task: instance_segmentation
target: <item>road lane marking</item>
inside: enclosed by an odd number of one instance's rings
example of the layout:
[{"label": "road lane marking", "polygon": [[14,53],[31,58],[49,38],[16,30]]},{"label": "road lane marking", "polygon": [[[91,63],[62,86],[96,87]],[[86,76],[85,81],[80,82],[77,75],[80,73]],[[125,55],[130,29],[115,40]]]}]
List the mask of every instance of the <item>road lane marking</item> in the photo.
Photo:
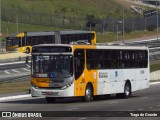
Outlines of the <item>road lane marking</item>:
[{"label": "road lane marking", "polygon": [[109,104],[114,104],[119,102],[116,101],[112,101],[114,102],[110,102]]},{"label": "road lane marking", "polygon": [[25,65],[29,68],[31,68],[31,66],[27,64]]},{"label": "road lane marking", "polygon": [[154,107],[150,106],[149,109],[152,109]]},{"label": "road lane marking", "polygon": [[150,84],[152,85],[159,84],[160,84],[160,82],[151,82]]},{"label": "road lane marking", "polygon": [[81,118],[78,120],[83,120],[88,118]]},{"label": "road lane marking", "polygon": [[4,110],[8,108],[6,108],[0,108],[0,110]]},{"label": "road lane marking", "polygon": [[10,70],[17,73],[18,73],[21,72],[14,69]]},{"label": "road lane marking", "polygon": [[22,98],[31,97],[31,94],[27,94],[25,95],[21,95],[13,96],[1,97],[0,99],[0,103],[1,101],[10,100]]},{"label": "road lane marking", "polygon": [[9,71],[5,70],[4,73],[9,74],[11,74]]},{"label": "road lane marking", "polygon": [[30,70],[25,68],[21,68],[24,70],[30,72]]},{"label": "road lane marking", "polygon": [[139,98],[142,99],[148,99],[150,97],[142,97],[144,98]]},{"label": "road lane marking", "polygon": [[141,109],[136,109],[140,111],[143,110],[145,109],[143,108],[139,108]]},{"label": "road lane marking", "polygon": [[160,107],[160,105],[155,106],[158,107]]},{"label": "road lane marking", "polygon": [[135,111],[133,110],[128,110],[131,111]]},{"label": "road lane marking", "polygon": [[0,66],[7,65],[15,64],[19,63],[17,64],[22,63],[26,63],[23,61],[19,61],[21,62],[13,62],[5,63],[1,63]]},{"label": "road lane marking", "polygon": [[70,109],[65,109],[69,111],[75,110],[80,108],[68,108]]}]

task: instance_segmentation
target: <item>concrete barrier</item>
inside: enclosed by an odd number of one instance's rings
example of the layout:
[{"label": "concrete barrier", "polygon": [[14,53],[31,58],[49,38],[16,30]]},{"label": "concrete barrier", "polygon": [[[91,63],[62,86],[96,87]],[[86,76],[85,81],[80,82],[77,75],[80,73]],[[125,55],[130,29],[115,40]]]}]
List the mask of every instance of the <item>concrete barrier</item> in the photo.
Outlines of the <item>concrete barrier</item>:
[{"label": "concrete barrier", "polygon": [[158,71],[151,72],[150,75],[150,79],[151,81],[155,81],[160,80],[160,70],[156,70]]},{"label": "concrete barrier", "polygon": [[10,52],[12,53],[5,52],[1,52],[0,55],[0,63],[7,62],[21,61],[25,61],[27,56],[28,56],[30,60],[31,56],[30,54],[29,54],[17,52]]}]

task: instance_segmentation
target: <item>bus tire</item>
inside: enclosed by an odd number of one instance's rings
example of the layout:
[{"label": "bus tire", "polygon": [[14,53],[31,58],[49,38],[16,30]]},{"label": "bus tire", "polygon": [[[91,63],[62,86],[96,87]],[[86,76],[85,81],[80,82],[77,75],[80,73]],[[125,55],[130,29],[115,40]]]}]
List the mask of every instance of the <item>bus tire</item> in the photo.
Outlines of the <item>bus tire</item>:
[{"label": "bus tire", "polygon": [[30,48],[26,48],[26,53],[29,54],[30,52]]},{"label": "bus tire", "polygon": [[131,97],[132,93],[131,89],[131,85],[130,82],[126,82],[125,84],[123,96],[124,98],[128,98]]},{"label": "bus tire", "polygon": [[56,100],[56,98],[52,97],[46,97],[47,104],[48,103],[54,103]]},{"label": "bus tire", "polygon": [[91,85],[88,84],[85,90],[85,94],[84,99],[85,102],[89,102],[93,100],[93,91]]}]

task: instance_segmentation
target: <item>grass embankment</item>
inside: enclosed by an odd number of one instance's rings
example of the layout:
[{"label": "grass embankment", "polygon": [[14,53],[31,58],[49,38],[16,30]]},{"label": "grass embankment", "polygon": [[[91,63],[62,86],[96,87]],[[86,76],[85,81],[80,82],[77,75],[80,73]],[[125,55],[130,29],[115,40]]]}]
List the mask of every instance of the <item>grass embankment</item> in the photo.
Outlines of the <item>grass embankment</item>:
[{"label": "grass embankment", "polygon": [[[0,55],[0,60],[8,60],[14,59],[19,60],[19,58],[24,58],[29,55],[25,53],[13,52],[1,52]],[[15,60],[13,60],[13,61],[14,61]]]},{"label": "grass embankment", "polygon": [[[19,23],[19,27],[18,31],[20,32],[29,31],[51,31],[64,30],[63,28],[59,28],[51,27],[36,25],[27,24]],[[134,31],[129,33],[125,33],[124,35],[124,39],[126,40],[130,39],[143,38],[143,37],[145,38],[151,36],[155,36],[156,39],[156,30],[154,31]],[[9,22],[9,23],[5,21],[2,21],[2,33],[5,35],[2,39],[3,39],[3,41],[5,40],[5,36],[7,36],[8,33],[15,33],[17,28],[16,23],[12,22]],[[104,32],[106,33],[97,33],[97,42],[109,42],[116,41],[116,33],[108,33]],[[119,42],[123,41],[122,40],[122,34],[119,33],[118,38]]]},{"label": "grass embankment", "polygon": [[[34,21],[38,22],[40,18],[41,20],[45,18],[41,18],[38,17],[34,19],[33,15],[34,16],[41,14],[44,15],[49,14],[58,15],[62,16],[60,17],[61,19],[68,18],[78,18],[78,20],[81,18],[86,18],[87,15],[94,15],[96,19],[97,17],[98,19],[111,18],[122,18],[122,6],[126,6],[124,8],[125,17],[133,17],[133,13],[127,5],[127,3],[121,0],[118,0],[121,2],[117,2],[117,0],[99,0],[101,1],[95,0],[67,0],[45,0],[41,1],[37,0],[9,0],[3,0],[2,3],[2,7],[6,9],[6,11],[3,11],[5,16],[2,14],[2,19],[3,21],[3,17],[7,16],[11,17],[10,21],[4,22],[2,22],[2,33],[6,35],[10,34],[11,33],[17,32],[16,18],[17,20],[17,17],[19,21],[18,26],[18,32],[31,31],[52,31],[64,29],[65,28],[58,28],[48,27],[36,25],[33,25],[23,24],[19,22],[27,23],[30,21]],[[46,22],[50,22],[50,17],[44,20]],[[55,16],[55,19],[57,22],[58,25],[58,18],[57,20]],[[13,12],[14,10],[14,14],[9,14]],[[75,23],[78,24],[82,24],[80,23]],[[32,17],[32,18],[29,17],[33,16]],[[13,21],[15,22],[10,22]]]},{"label": "grass embankment", "polygon": [[25,92],[29,92],[30,86],[31,86],[30,81],[31,80],[27,80],[23,81],[17,81],[5,83],[0,83],[0,94],[10,93]]},{"label": "grass embankment", "polygon": [[[151,37],[157,38],[155,37],[157,37],[156,32],[158,31],[154,30],[156,31],[134,31],[129,33],[125,33],[124,36],[124,40],[137,39],[135,38],[139,39],[139,38],[143,39],[147,39]],[[109,42],[116,41],[117,37],[117,34],[115,33],[103,33],[105,34],[101,33],[97,33],[97,42]],[[120,32],[118,35],[118,42],[120,42],[121,44],[122,40],[122,35]]]},{"label": "grass embankment", "polygon": [[[132,12],[126,2],[121,0],[112,0],[3,0],[2,2],[2,6],[8,9],[12,9],[10,8],[16,9],[29,10],[33,12],[43,13],[60,14],[64,14],[67,16],[65,17],[72,16],[85,16],[89,14],[92,14],[99,18],[112,17],[118,17],[122,16],[122,5],[125,6],[125,16],[133,16]],[[125,4],[122,4],[123,3]]]},{"label": "grass embankment", "polygon": [[154,65],[150,65],[150,72],[151,72],[155,71],[160,70],[160,64],[152,64]]}]

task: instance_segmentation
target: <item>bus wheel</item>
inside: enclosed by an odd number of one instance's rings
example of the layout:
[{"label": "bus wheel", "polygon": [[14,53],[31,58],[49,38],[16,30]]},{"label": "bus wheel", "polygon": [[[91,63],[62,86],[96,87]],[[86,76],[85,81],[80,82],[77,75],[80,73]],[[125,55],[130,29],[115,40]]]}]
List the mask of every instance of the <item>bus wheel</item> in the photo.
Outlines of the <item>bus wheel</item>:
[{"label": "bus wheel", "polygon": [[132,93],[131,90],[131,86],[129,82],[126,82],[124,89],[124,95],[123,93],[124,98],[126,98],[131,97]]},{"label": "bus wheel", "polygon": [[94,100],[93,99],[93,91],[90,85],[88,84],[85,91],[84,101],[87,102]]},{"label": "bus wheel", "polygon": [[47,104],[48,103],[54,103],[56,100],[56,98],[52,97],[46,97]]},{"label": "bus wheel", "polygon": [[28,53],[30,53],[30,49],[28,47],[26,50],[26,53],[30,54]]}]

